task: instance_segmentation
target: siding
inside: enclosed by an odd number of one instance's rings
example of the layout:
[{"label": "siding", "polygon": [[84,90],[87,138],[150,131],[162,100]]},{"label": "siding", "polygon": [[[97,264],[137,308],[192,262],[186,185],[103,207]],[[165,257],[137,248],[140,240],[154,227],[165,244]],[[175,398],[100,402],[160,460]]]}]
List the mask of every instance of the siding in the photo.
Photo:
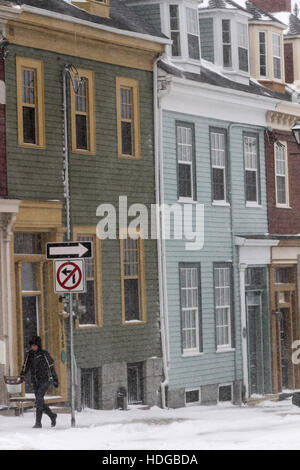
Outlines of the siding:
[{"label": "siding", "polygon": [[[112,203],[117,209],[120,195],[128,195],[128,207],[133,203],[143,203],[148,207],[155,202],[154,173],[152,73],[148,72],[70,57],[33,49],[10,46],[6,64],[7,98],[8,185],[9,197],[36,200],[63,200],[62,172],[62,71],[65,64],[71,63],[78,68],[95,70],[96,132],[97,150],[96,155],[70,154],[70,184],[72,225],[95,227],[100,220],[96,215],[97,206],[102,203]],[[122,326],[121,317],[120,242],[116,240],[102,240],[102,283],[104,327],[85,331],[76,330],[74,335],[77,366],[82,367],[97,367],[110,362],[131,362],[142,361],[149,357],[162,355],[158,326],[158,294],[156,241],[148,240],[144,241],[147,312],[147,324]],[[15,62],[16,55],[41,59],[44,63],[45,109],[46,121],[46,149],[26,149],[18,147],[17,140]],[[141,160],[118,159],[117,153],[116,99],[115,84],[116,75],[139,80],[141,139]]]},{"label": "siding", "polygon": [[134,8],[135,13],[144,18],[146,22],[155,28],[160,32],[161,30],[160,6],[159,4],[158,4],[155,4],[151,5],[135,5],[130,8]]},{"label": "siding", "polygon": [[199,18],[200,35],[201,53],[201,57],[207,61],[214,62],[214,41],[213,22],[213,18]]},{"label": "siding", "polygon": [[[261,166],[260,170],[262,207],[256,208],[246,208],[245,203],[243,147],[242,139],[243,131],[253,130],[246,127],[231,126],[230,139],[231,152],[229,156],[231,179],[232,177],[231,190],[232,196],[231,207],[213,206],[211,202],[211,177],[209,139],[209,126],[228,128],[229,123],[205,118],[164,111],[163,118],[164,186],[165,204],[174,204],[177,200],[176,147],[175,124],[176,120],[192,122],[195,126],[196,167],[197,189],[197,202],[204,204],[204,248],[199,251],[185,251],[184,240],[166,240],[167,261],[169,324],[171,365],[169,383],[169,388],[189,387],[226,382],[242,379],[241,332],[239,278],[236,248],[232,248],[233,237],[238,234],[263,234],[267,232],[264,150],[263,132],[259,131]],[[194,357],[182,357],[181,350],[178,262],[201,262],[201,268],[203,348],[203,355]],[[213,279],[213,263],[232,261],[234,281],[233,294],[235,321],[236,350],[216,354]]]}]

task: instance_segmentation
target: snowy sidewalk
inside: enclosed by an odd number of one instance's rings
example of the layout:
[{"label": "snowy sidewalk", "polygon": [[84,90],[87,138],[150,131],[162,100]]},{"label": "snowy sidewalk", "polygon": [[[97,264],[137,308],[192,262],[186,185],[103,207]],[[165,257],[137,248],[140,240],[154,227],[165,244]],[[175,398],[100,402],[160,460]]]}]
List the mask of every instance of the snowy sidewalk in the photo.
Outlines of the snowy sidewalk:
[{"label": "snowy sidewalk", "polygon": [[215,450],[219,449],[236,450],[241,449],[280,450],[287,449],[300,450],[300,409],[292,404],[290,399],[279,402],[263,402],[253,407],[247,406],[237,407],[230,404],[220,404],[216,406],[202,406],[165,410],[155,407],[149,410],[133,408],[127,411],[111,411],[87,410],[76,414],[76,428],[70,428],[70,414],[59,414],[56,428],[52,429],[48,417],[43,415],[43,429],[31,429],[35,419],[33,412],[28,412],[22,417],[10,417],[0,416],[0,450],[112,450],[116,449],[131,450]]}]

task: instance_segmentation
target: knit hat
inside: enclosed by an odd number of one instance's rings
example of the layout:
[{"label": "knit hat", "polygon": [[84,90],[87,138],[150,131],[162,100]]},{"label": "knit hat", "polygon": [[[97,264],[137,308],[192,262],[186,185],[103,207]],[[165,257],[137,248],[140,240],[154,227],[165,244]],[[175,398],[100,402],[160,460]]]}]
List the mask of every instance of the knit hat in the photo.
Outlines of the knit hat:
[{"label": "knit hat", "polygon": [[39,336],[35,336],[37,337],[33,337],[29,342],[29,345],[31,346],[33,345],[37,345],[41,350],[41,338]]}]

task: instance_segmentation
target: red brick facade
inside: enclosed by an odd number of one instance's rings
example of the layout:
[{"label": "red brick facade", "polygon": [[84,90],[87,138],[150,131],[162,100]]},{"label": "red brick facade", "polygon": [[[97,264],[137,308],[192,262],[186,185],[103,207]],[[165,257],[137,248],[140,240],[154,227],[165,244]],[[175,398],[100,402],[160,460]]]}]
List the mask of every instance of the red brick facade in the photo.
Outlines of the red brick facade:
[{"label": "red brick facade", "polygon": [[[4,197],[7,196],[7,180],[6,159],[6,133],[5,110],[5,104],[0,104],[0,197]],[[0,80],[5,81],[5,77],[4,62],[2,51],[0,53]]]},{"label": "red brick facade", "polygon": [[265,11],[268,12],[275,12],[286,11],[290,12],[291,10],[291,0],[254,0],[254,3]]},{"label": "red brick facade", "polygon": [[266,137],[266,167],[267,189],[267,202],[268,214],[269,234],[300,234],[300,213],[299,209],[300,205],[300,150],[291,132],[273,130],[273,134],[278,141],[287,142],[288,156],[289,201],[290,203],[290,208],[282,208],[276,207],[275,167],[274,152],[274,143]]},{"label": "red brick facade", "polygon": [[285,81],[290,84],[294,82],[294,74],[293,53],[293,44],[291,43],[287,43],[289,44],[284,44],[284,52],[285,72]]}]

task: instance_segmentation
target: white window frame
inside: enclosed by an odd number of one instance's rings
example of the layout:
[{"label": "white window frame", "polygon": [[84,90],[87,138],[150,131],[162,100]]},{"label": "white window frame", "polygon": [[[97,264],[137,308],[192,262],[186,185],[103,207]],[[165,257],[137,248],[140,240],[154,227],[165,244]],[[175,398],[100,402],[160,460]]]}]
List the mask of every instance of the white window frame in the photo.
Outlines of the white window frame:
[{"label": "white window frame", "polygon": [[[260,201],[259,200],[260,195],[259,174],[259,163],[258,144],[258,140],[257,136],[255,136],[245,134],[244,136],[243,134],[244,157],[245,177],[245,186],[246,184],[246,172],[255,172],[256,176],[256,200],[254,201],[248,201],[246,198],[246,206],[258,206]],[[252,163],[248,166],[246,162],[250,160],[246,158],[249,157],[253,160],[253,155],[255,155],[251,152],[247,152],[246,147],[246,141],[247,139],[251,139],[251,140],[255,141],[256,150],[255,157],[256,169]],[[246,192],[245,190],[245,199],[246,197]]]},{"label": "white window frame", "polygon": [[[172,31],[173,32],[178,33],[179,37],[179,42],[180,54],[177,56],[173,56],[172,52],[172,45],[171,48],[171,56],[177,58],[181,58],[182,56],[182,50],[181,31],[181,25],[180,12],[180,8],[179,4],[174,3],[173,5],[172,3],[168,5],[169,13],[169,18],[170,38],[171,38]],[[171,16],[170,7],[172,6],[177,7],[178,17],[178,29],[172,29],[171,24]]]},{"label": "white window frame", "polygon": [[[227,196],[227,170],[226,139],[226,134],[223,132],[211,129],[210,132],[211,159],[211,165],[212,169],[223,169],[224,193],[224,199],[215,199],[213,191],[213,170],[212,173],[212,193],[213,198],[212,199],[214,204],[228,205]],[[223,150],[219,147],[217,148],[213,147],[213,143],[214,139],[212,137],[213,135],[222,136],[224,144]],[[214,163],[214,151],[219,153],[222,151],[223,155],[224,163],[220,164]]]},{"label": "white window frame", "polygon": [[[248,24],[240,22],[237,22],[237,36],[238,56],[238,67],[239,71],[246,73],[249,73],[249,50],[248,29]],[[247,51],[247,70],[244,70],[240,68],[239,52],[239,49],[243,49]]]},{"label": "white window frame", "polygon": [[[266,31],[261,31],[258,31],[258,35],[259,57],[259,74],[260,78],[266,79],[268,76],[268,48],[267,50],[268,42],[268,36]],[[260,35],[263,34],[265,39],[265,55],[261,54],[260,47],[261,44]],[[264,75],[261,74],[261,57],[265,56],[265,66],[266,74]]]},{"label": "white window frame", "polygon": [[[187,50],[189,60],[196,61],[200,61],[201,57],[200,38],[199,21],[198,16],[198,10],[194,8],[188,7],[186,7],[185,10],[186,18]],[[198,44],[199,58],[194,58],[190,57],[189,52],[189,35],[197,37],[198,41]],[[191,12],[193,12],[194,17],[192,18]]]},{"label": "white window frame", "polygon": [[[176,145],[177,161],[177,165],[186,165],[190,166],[191,182],[191,196],[185,196],[179,195],[179,200],[194,201],[194,144],[193,140],[194,138],[194,132],[193,127],[188,125],[184,125],[184,123],[176,123]],[[188,135],[189,133],[191,138],[190,142],[179,141],[180,133],[180,129],[185,129],[185,136],[187,140]],[[179,149],[183,150],[184,149],[190,149],[190,160],[184,159],[179,157],[185,152],[180,151]],[[179,193],[179,186],[178,191]],[[178,182],[179,184],[179,179]]]},{"label": "white window frame", "polygon": [[[215,281],[214,289],[215,299],[215,307],[216,329],[216,337],[217,351],[232,349],[231,315],[232,311],[232,306],[231,299],[232,293],[231,270],[231,266],[225,266],[225,264],[222,266],[214,266],[214,270],[228,270],[229,274],[229,285],[217,286]],[[229,288],[230,295],[229,304],[224,303],[217,306],[217,297],[216,293],[218,288],[220,291],[225,288]],[[218,344],[218,329],[222,328],[228,328],[228,342],[226,343]],[[226,310],[226,323],[221,325],[217,325],[218,315],[218,310],[222,310]],[[216,272],[214,272],[214,278],[216,282]]]},{"label": "white window frame", "polygon": [[[278,33],[274,33],[273,31],[272,36],[272,46],[273,66],[273,79],[281,82],[282,80],[282,56],[281,39],[281,35]],[[275,64],[274,59],[275,59],[279,60],[280,66],[280,77],[276,77],[275,74]],[[275,44],[274,42],[275,36],[278,40],[279,38],[279,51],[277,50],[276,52],[275,48],[278,48],[278,44]],[[279,52],[279,56],[278,54],[275,54]]]},{"label": "white window frame", "polygon": [[[192,387],[190,388],[186,388],[185,391],[185,406],[189,407],[192,406],[196,406],[200,404],[201,402],[201,388],[199,387]],[[187,391],[188,392],[193,392],[195,391],[199,392],[199,400],[195,402],[187,403],[186,398]]]},{"label": "white window frame", "polygon": [[[233,65],[233,59],[232,36],[232,32],[231,19],[227,18],[222,18],[221,21],[221,33],[222,53],[222,65],[224,69],[232,69]],[[228,21],[229,25],[229,42],[224,42],[223,39],[223,21]],[[224,46],[230,46],[230,65],[224,65]]]},{"label": "white window frame", "polygon": [[[287,143],[288,142],[279,141],[274,143],[274,154],[275,176],[275,181],[276,203],[276,207],[286,208],[290,208],[289,201],[289,181],[288,164]],[[277,149],[282,147],[278,146],[278,142],[284,147],[285,167],[285,174],[283,175],[282,173],[278,172],[277,155]],[[284,203],[279,203],[278,200],[278,192],[277,177],[285,177],[285,190],[286,202]]]},{"label": "white window frame", "polygon": [[[189,266],[179,266],[180,285],[181,309],[182,321],[181,328],[181,332],[183,339],[185,336],[185,332],[188,330],[192,332],[195,343],[195,347],[184,347],[184,340],[182,346],[183,355],[187,355],[200,352],[200,344],[199,337],[200,333],[199,326],[199,317],[200,313],[199,296],[200,281],[199,276],[199,266],[194,266],[187,267]],[[197,286],[186,287],[182,287],[181,278],[182,274],[182,270],[189,271],[195,270],[197,274]],[[197,306],[191,306],[183,307],[182,297],[183,299],[182,291],[197,291]],[[194,316],[195,323],[195,327],[185,328],[183,323],[183,318],[187,312],[193,312]]]}]

